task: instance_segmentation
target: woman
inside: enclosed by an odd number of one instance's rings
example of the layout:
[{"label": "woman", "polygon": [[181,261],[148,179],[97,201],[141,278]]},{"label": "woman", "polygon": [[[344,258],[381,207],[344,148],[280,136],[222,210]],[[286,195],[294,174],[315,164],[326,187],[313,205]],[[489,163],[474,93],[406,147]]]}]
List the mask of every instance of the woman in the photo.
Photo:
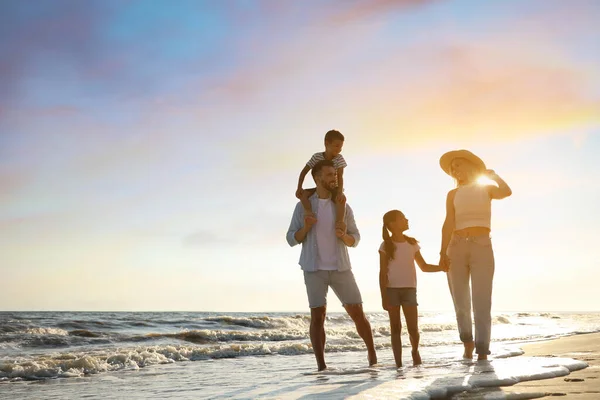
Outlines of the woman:
[{"label": "woman", "polygon": [[[473,358],[473,349],[478,355],[478,360],[486,360],[490,353],[489,349],[491,333],[491,304],[494,269],[494,257],[490,238],[491,200],[504,198],[510,196],[512,192],[507,183],[492,170],[487,170],[483,161],[468,150],[456,150],[445,153],[440,159],[440,167],[456,180],[457,187],[448,193],[446,203],[446,216],[442,230],[442,241],[440,255],[440,266],[449,264],[448,281],[454,305],[460,337],[464,345],[464,358]],[[480,185],[477,179],[484,175],[498,185]],[[473,304],[475,324],[475,336],[473,339],[471,311],[471,299]],[[472,286],[472,299],[471,298],[470,279]]]}]

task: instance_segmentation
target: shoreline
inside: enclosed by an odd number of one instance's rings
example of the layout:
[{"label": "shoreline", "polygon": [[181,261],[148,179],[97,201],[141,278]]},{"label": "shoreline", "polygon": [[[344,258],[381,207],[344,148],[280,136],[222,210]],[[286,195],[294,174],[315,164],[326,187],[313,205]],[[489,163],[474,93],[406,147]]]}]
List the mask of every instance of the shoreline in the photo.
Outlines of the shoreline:
[{"label": "shoreline", "polygon": [[543,341],[529,342],[519,347],[525,352],[521,357],[543,357],[552,358],[557,357],[573,359],[587,363],[588,367],[580,370],[570,372],[569,375],[545,379],[520,382],[512,386],[506,386],[492,389],[488,389],[455,395],[452,399],[464,399],[487,398],[500,398],[509,399],[528,399],[560,396],[564,398],[582,400],[600,400],[600,333],[594,333],[582,333]]}]

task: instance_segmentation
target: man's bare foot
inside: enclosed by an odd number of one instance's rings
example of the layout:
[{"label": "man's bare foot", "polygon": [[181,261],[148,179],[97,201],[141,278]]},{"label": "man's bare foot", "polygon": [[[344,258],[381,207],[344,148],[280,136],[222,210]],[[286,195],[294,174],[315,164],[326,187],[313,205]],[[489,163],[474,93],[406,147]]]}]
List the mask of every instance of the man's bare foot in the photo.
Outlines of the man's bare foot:
[{"label": "man's bare foot", "polygon": [[328,368],[327,367],[324,363],[323,365],[318,366],[318,370],[319,372],[324,370]]},{"label": "man's bare foot", "polygon": [[368,355],[368,358],[369,366],[372,366],[377,364],[377,357],[375,352],[372,352],[374,353]]},{"label": "man's bare foot", "polygon": [[411,351],[411,352],[413,363],[414,366],[421,365],[422,363],[421,357],[419,352],[420,351],[416,350]]},{"label": "man's bare foot", "polygon": [[463,358],[473,359],[473,353],[475,346],[474,342],[472,341],[470,342],[464,342],[464,346],[465,352],[464,350]]},{"label": "man's bare foot", "polygon": [[487,354],[478,354],[477,360],[480,361],[487,360],[488,358]]}]

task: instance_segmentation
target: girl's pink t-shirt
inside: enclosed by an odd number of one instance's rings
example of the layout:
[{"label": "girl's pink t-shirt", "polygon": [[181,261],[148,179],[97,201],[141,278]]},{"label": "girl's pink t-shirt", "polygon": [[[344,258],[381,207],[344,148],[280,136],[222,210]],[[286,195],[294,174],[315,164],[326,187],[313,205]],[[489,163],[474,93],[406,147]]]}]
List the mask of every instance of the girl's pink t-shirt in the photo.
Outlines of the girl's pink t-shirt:
[{"label": "girl's pink t-shirt", "polygon": [[[396,248],[395,251],[394,258],[389,260],[388,267],[388,283],[387,287],[394,288],[416,288],[417,284],[415,261],[415,254],[420,250],[420,246],[417,244],[412,245],[407,242],[393,242]],[[383,241],[378,252],[385,253],[385,246]]]}]

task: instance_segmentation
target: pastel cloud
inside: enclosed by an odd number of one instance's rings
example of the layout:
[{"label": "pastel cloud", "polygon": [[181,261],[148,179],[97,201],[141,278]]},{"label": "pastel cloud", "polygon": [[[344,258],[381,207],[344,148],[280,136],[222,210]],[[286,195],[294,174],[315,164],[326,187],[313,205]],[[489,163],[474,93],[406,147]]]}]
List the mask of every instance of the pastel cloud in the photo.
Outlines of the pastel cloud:
[{"label": "pastel cloud", "polygon": [[[322,133],[333,124],[359,141],[354,143],[364,149],[398,151],[397,144],[405,148],[432,142],[468,143],[511,140],[597,126],[600,122],[600,58],[591,55],[583,57],[573,53],[574,48],[586,55],[591,42],[581,39],[578,33],[589,32],[594,20],[589,14],[600,16],[598,7],[571,8],[565,4],[552,3],[546,11],[536,15],[535,25],[530,24],[532,10],[523,17],[488,21],[484,32],[471,32],[455,25],[441,24],[438,31],[418,32],[409,42],[404,39],[373,47],[381,26],[339,27],[317,40],[308,33],[285,46],[266,48],[261,61],[273,56],[274,63],[250,62],[234,78],[235,86],[248,88],[243,99],[231,93],[231,100],[256,109],[271,107],[270,131],[262,131],[262,136],[251,139],[264,145],[276,141],[283,130],[290,136],[308,135],[320,139]],[[574,22],[553,30],[557,14],[566,7]],[[260,163],[283,165],[290,159],[276,154]],[[320,127],[318,136],[308,132],[307,125]],[[256,164],[258,160],[248,157],[243,161]],[[352,43],[350,48],[339,43]]]},{"label": "pastel cloud", "polygon": [[[39,49],[49,48],[76,66],[82,88],[73,92],[87,95],[77,107],[61,98],[50,104],[30,104],[3,112],[18,134],[6,139],[4,149],[28,173],[2,191],[3,200],[18,204],[27,183],[29,197],[43,192],[57,199],[45,202],[68,208],[78,199],[131,206],[162,186],[181,194],[190,187],[208,186],[220,178],[199,171],[214,171],[240,179],[260,175],[273,165],[294,169],[321,146],[324,131],[334,126],[352,137],[352,145],[364,151],[396,151],[433,142],[502,141],[599,124],[598,59],[579,60],[567,51],[574,32],[581,32],[598,13],[596,7],[570,11],[572,18],[583,23],[562,26],[560,32],[546,33],[557,12],[543,14],[533,28],[520,19],[489,21],[490,31],[476,35],[441,23],[438,31],[417,30],[411,39],[394,30],[393,18],[402,12],[405,17],[422,4],[438,5],[437,1],[373,1],[331,2],[319,10],[282,2],[260,3],[255,11],[229,5],[207,13],[240,23],[236,37],[218,30],[212,35],[194,35],[198,19],[185,19],[180,27],[170,24],[168,15],[183,15],[185,6],[162,17],[153,16],[146,22],[125,24],[115,15],[115,3],[95,3],[88,7],[59,2],[38,28],[19,7],[20,25],[4,14],[5,30],[18,38],[7,47],[14,58],[2,67],[14,72],[11,78],[22,85],[33,67],[40,67],[34,56]],[[517,44],[513,38],[523,32],[536,34]],[[157,43],[137,45],[148,37],[162,37]],[[144,10],[133,7],[132,16],[138,19]],[[268,151],[268,157],[257,157],[253,150]],[[287,148],[285,153],[269,147],[274,145]],[[63,190],[48,191],[51,182]],[[377,24],[360,24],[377,17]],[[246,10],[256,19],[243,19]],[[212,39],[223,47],[207,44]],[[566,8],[554,2],[551,8]],[[174,51],[168,45],[177,41]],[[60,24],[58,31],[49,28]]]},{"label": "pastel cloud", "polygon": [[374,17],[381,16],[397,11],[419,6],[434,2],[434,0],[380,0],[360,1],[355,0],[353,1],[339,1],[331,8],[335,8],[339,11],[331,16],[331,20],[339,24],[344,24],[368,20]]}]

